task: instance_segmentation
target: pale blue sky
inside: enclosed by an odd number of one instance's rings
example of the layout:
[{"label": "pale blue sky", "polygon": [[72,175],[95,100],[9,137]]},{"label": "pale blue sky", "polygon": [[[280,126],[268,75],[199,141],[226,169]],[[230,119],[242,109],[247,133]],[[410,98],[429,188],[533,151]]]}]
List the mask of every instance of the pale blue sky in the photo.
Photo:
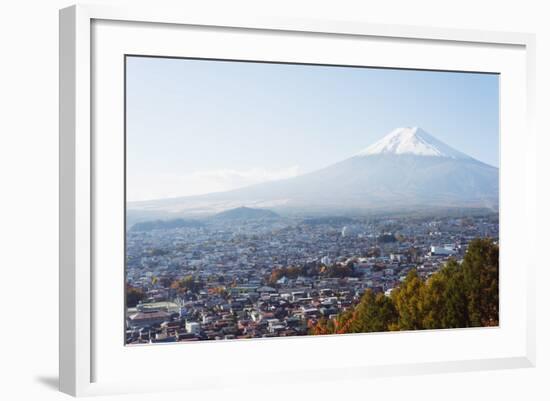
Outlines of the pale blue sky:
[{"label": "pale blue sky", "polygon": [[137,57],[127,57],[127,196],[130,201],[198,194],[230,189],[266,180],[283,178],[315,170],[349,157],[381,138],[395,128],[405,126],[419,126],[445,143],[488,164],[498,166],[499,144],[499,84],[497,75],[481,74],[257,63]]}]

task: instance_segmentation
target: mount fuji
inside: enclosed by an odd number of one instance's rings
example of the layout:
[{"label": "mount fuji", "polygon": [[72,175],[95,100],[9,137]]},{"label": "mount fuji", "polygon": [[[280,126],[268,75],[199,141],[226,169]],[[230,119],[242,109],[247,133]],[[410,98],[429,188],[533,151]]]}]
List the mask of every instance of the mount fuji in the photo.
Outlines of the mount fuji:
[{"label": "mount fuji", "polygon": [[357,154],[357,156],[367,156],[384,154],[387,155],[409,155],[426,156],[445,157],[453,159],[469,159],[470,157],[450,147],[437,139],[419,127],[407,127],[403,128],[397,128],[385,136],[380,140]]},{"label": "mount fuji", "polygon": [[280,213],[343,213],[380,211],[423,210],[434,208],[484,208],[494,210],[498,209],[499,191],[499,172],[497,168],[477,160],[445,144],[419,127],[405,127],[394,130],[375,143],[347,159],[310,173],[287,179],[267,182],[229,191],[196,196],[128,203],[128,211],[145,212],[151,215],[206,215],[237,207],[269,208]]}]

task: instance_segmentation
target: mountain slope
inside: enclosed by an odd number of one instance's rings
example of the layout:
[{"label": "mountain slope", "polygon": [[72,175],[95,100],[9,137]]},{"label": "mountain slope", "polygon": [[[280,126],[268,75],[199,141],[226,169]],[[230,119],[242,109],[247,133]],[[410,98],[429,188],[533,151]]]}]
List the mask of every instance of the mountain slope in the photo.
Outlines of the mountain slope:
[{"label": "mountain slope", "polygon": [[344,212],[350,210],[382,209],[389,210],[437,207],[479,207],[494,208],[498,207],[499,177],[498,169],[477,160],[448,146],[420,128],[413,127],[394,130],[382,139],[352,157],[317,171],[288,179],[263,183],[230,191],[199,196],[147,202],[137,205],[150,210],[169,210],[176,213],[209,213],[245,205],[251,207],[268,207],[280,212],[292,210]]}]

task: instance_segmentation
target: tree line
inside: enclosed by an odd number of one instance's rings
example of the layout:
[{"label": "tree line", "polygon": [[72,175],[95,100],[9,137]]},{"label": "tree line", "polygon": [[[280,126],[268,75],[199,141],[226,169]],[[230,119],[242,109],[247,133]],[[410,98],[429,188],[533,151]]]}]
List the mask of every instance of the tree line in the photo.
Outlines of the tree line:
[{"label": "tree line", "polygon": [[340,314],[334,319],[321,319],[310,328],[310,333],[315,335],[410,330],[497,326],[499,322],[499,247],[489,239],[475,239],[469,245],[461,264],[454,260],[449,260],[442,269],[423,280],[415,269],[410,271],[403,282],[393,290],[389,296],[368,289],[356,306]]},{"label": "tree line", "polygon": [[267,285],[277,286],[277,281],[282,278],[285,277],[289,279],[295,279],[299,277],[314,277],[337,278],[354,277],[359,275],[354,270],[352,264],[333,264],[327,265],[316,262],[309,262],[300,266],[280,267],[273,269],[267,279]]}]

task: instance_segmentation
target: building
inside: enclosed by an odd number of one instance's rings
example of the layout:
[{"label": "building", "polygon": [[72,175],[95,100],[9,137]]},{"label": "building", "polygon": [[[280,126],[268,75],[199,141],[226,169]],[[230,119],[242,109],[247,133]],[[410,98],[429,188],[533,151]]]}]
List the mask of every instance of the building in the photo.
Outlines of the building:
[{"label": "building", "polygon": [[127,321],[129,328],[141,328],[149,326],[158,325],[166,321],[170,321],[170,313],[163,311],[150,311],[146,312],[138,312],[129,316]]},{"label": "building", "polygon": [[455,252],[454,250],[449,248],[450,247],[445,247],[432,246],[431,245],[430,252],[432,256],[449,256],[454,254]]},{"label": "building", "polygon": [[187,333],[198,334],[200,331],[200,323],[196,322],[186,322],[185,327]]}]

